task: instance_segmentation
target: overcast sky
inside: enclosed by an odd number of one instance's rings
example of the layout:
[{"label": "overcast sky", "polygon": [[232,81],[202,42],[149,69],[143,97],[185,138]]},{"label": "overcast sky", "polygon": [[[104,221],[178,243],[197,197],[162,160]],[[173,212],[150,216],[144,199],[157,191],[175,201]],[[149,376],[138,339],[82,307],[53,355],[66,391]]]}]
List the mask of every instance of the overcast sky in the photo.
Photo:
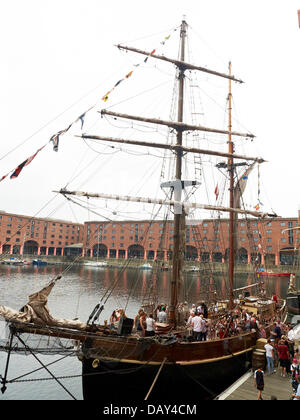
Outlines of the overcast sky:
[{"label": "overcast sky", "polygon": [[[197,64],[203,66],[215,65],[215,70],[226,72],[227,63],[231,60],[234,74],[245,82],[236,95],[235,105],[244,128],[255,134],[255,151],[269,162],[262,165],[260,174],[261,198],[266,211],[273,210],[283,217],[297,217],[299,203],[299,163],[300,33],[297,14],[300,2],[295,0],[208,0],[164,0],[140,1],[52,0],[1,1],[0,34],[1,48],[0,87],[1,91],[0,104],[1,110],[0,178],[10,172],[48,142],[52,135],[65,128],[91,106],[97,104],[96,110],[103,108],[102,96],[133,67],[134,59],[119,51],[114,45],[120,43],[142,47],[145,40],[145,49],[156,48],[158,41],[170,34],[175,38],[173,29],[179,26],[183,15],[198,38],[198,46],[205,46]],[[98,178],[91,189],[82,169],[90,164],[92,157],[86,150],[87,145],[73,135],[74,131],[61,137],[58,153],[54,152],[49,143],[16,179],[5,178],[0,184],[1,194],[0,210],[33,216],[61,218],[75,221],[75,213],[62,197],[57,197],[52,191],[64,187],[75,174],[86,191],[117,192],[114,188],[118,182],[126,184],[126,166],[110,172],[113,179],[118,172],[119,182],[105,177]],[[134,79],[135,73],[127,86],[132,96],[138,92],[152,86],[147,67]],[[113,92],[112,101],[118,102],[128,93],[120,89]],[[168,84],[169,74],[162,72],[163,80]],[[90,120],[89,131],[97,135]],[[134,81],[140,81],[139,89],[135,90]],[[212,59],[206,58],[204,50],[211,54]],[[142,74],[146,79],[144,86],[140,80]],[[94,173],[90,171],[89,178],[94,180]],[[144,190],[139,195],[148,196]],[[138,64],[144,58],[137,57]],[[83,221],[89,216],[82,214]],[[256,204],[254,197],[251,206]]]}]

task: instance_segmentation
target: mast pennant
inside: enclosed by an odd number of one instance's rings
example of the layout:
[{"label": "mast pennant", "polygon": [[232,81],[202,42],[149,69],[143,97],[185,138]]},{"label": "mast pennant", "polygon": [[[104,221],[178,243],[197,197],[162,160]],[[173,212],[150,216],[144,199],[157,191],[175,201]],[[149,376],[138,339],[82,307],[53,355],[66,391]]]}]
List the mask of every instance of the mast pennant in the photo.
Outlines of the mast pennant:
[{"label": "mast pennant", "polygon": [[245,190],[248,179],[248,177],[250,173],[253,169],[256,163],[257,162],[253,162],[241,176],[236,184],[236,185],[234,189],[234,196],[233,200],[235,209],[236,208],[240,208],[241,206],[241,198]]}]

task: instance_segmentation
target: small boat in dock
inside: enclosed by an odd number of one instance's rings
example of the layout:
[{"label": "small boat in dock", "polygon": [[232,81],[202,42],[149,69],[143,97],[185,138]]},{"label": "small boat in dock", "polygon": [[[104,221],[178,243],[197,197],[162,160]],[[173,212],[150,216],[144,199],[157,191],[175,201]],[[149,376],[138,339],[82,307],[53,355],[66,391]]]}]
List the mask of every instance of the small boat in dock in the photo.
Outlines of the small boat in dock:
[{"label": "small boat in dock", "polygon": [[144,270],[152,270],[152,265],[150,264],[144,264],[140,266],[139,265],[139,269]]},{"label": "small boat in dock", "polygon": [[35,259],[32,261],[32,265],[37,266],[45,266],[47,265],[47,261],[44,261],[39,259]]},{"label": "small boat in dock", "polygon": [[99,268],[99,267],[101,268],[106,267],[109,265],[105,262],[99,261],[86,261],[85,263],[84,261],[84,266],[94,267]]},{"label": "small boat in dock", "polygon": [[12,257],[8,259],[6,259],[1,261],[1,264],[18,266],[21,265],[25,265],[26,263],[26,261],[24,260],[20,260],[13,257]]},{"label": "small boat in dock", "polygon": [[287,272],[280,272],[266,271],[263,269],[259,269],[257,272],[257,274],[265,276],[271,276],[286,277],[290,277],[291,275],[295,275],[295,273]]}]

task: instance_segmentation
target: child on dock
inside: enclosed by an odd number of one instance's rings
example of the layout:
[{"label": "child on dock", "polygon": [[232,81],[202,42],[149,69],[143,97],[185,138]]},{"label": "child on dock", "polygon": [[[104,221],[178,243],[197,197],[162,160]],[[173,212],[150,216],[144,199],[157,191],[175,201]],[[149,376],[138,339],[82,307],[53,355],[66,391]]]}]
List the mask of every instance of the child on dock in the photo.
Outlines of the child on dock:
[{"label": "child on dock", "polygon": [[254,373],[254,385],[257,389],[258,391],[258,395],[257,399],[259,400],[263,400],[262,396],[262,392],[264,389],[264,373],[262,369],[260,368],[258,368]]}]

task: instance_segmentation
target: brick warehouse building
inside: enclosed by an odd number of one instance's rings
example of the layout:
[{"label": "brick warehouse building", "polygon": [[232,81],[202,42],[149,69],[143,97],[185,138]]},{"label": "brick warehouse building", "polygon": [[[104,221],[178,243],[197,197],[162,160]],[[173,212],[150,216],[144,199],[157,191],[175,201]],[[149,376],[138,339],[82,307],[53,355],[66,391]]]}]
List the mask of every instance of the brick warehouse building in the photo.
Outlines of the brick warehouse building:
[{"label": "brick warehouse building", "polygon": [[83,225],[81,224],[56,219],[44,218],[34,218],[27,216],[7,213],[0,210],[0,254],[39,255],[70,255],[74,252],[72,246],[79,243],[82,248],[83,238]]},{"label": "brick warehouse building", "polygon": [[[173,221],[156,221],[151,223],[145,219],[144,221],[99,222],[85,222],[84,235],[84,255],[89,256],[98,256],[102,258],[123,258],[134,257],[153,260],[159,257],[165,260],[171,259],[173,244]],[[248,220],[239,220],[237,238],[237,261],[241,263],[251,263],[258,257],[261,264],[277,265],[282,264],[290,264],[294,263],[295,251],[300,245],[300,236],[297,230],[282,231],[298,226],[298,218],[281,218],[265,220],[261,222],[254,219]],[[229,219],[223,219],[215,220],[209,219],[186,226],[186,251],[185,256],[186,260],[220,262],[224,262],[228,259],[229,251],[228,247],[229,239],[228,233],[229,229]]]},{"label": "brick warehouse building", "polygon": [[[168,260],[172,257],[173,239],[173,221],[156,221],[152,222],[148,220],[111,222],[105,221],[93,221],[82,224],[62,220],[46,218],[32,218],[28,216],[7,213],[2,211],[0,215],[0,254],[37,255],[46,255],[60,256],[79,255],[90,257],[125,259],[132,257],[151,260],[160,259]],[[238,221],[237,244],[237,262],[249,264],[258,258],[261,264],[277,265],[282,264],[293,264],[300,241],[300,235],[298,230],[292,230],[299,225],[299,218],[279,218],[277,219],[266,219],[262,221],[251,219]],[[229,228],[229,219],[209,219],[186,225],[186,248],[185,259],[195,261],[225,262],[228,258]]]}]

